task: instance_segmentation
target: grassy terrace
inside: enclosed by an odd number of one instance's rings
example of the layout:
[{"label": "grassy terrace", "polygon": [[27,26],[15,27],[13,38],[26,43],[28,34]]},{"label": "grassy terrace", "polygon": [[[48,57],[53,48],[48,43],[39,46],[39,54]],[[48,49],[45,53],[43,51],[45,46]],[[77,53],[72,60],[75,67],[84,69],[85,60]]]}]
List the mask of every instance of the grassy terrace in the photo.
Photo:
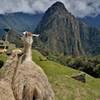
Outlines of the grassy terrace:
[{"label": "grassy terrace", "polygon": [[100,79],[96,79],[88,75],[87,76],[87,83],[84,84],[84,83],[78,81],[71,78],[70,77],[71,75],[79,73],[79,71],[77,71],[66,66],[64,66],[55,62],[47,60],[48,61],[40,61],[40,58],[46,59],[38,52],[39,51],[33,50],[33,61],[34,61],[43,68],[43,69],[47,75],[51,84],[52,84],[52,86],[55,92],[56,98],[56,100],[100,100]]},{"label": "grassy terrace", "polygon": [[[33,58],[33,62],[34,61],[43,68],[43,69],[47,75],[50,83],[51,83],[52,86],[56,96],[56,100],[100,100],[100,79],[96,79],[88,75],[86,77],[87,82],[85,83],[80,82],[71,78],[71,74],[72,75],[79,73],[79,71],[72,69],[66,66],[64,66],[55,62],[47,60],[45,60],[41,61],[40,58],[43,59],[45,59],[45,57],[38,52],[39,51],[33,50],[33,55],[32,53]],[[2,55],[0,55],[0,60],[1,60],[5,61],[7,58],[8,57],[4,54]]]}]

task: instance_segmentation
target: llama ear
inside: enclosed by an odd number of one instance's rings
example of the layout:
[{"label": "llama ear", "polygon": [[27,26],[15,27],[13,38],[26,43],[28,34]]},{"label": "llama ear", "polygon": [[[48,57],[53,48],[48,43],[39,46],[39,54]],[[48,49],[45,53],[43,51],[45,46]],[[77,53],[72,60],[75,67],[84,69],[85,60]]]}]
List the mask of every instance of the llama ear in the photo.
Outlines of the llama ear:
[{"label": "llama ear", "polygon": [[31,34],[35,37],[39,37],[41,35],[39,34]]}]

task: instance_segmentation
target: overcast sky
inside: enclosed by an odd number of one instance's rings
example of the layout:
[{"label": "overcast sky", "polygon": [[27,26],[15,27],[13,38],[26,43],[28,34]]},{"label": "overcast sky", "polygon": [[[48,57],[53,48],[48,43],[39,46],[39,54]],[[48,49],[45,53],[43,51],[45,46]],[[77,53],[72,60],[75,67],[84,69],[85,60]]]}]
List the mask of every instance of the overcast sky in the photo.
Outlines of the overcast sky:
[{"label": "overcast sky", "polygon": [[[0,0],[0,13],[4,14],[4,13],[19,12],[31,13],[35,14],[37,12],[45,12],[47,8],[51,6],[54,2],[59,1],[57,0]],[[78,17],[82,17],[86,16],[91,15],[91,16],[100,14],[100,0],[58,0],[64,3],[66,8],[73,14],[77,17],[78,15]]]}]

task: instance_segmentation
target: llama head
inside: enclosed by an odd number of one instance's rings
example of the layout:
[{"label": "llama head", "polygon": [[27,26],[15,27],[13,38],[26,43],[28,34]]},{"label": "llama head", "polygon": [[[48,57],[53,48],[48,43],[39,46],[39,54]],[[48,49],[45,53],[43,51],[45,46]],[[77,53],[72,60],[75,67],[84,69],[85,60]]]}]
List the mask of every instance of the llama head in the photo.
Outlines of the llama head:
[{"label": "llama head", "polygon": [[32,39],[33,36],[31,32],[28,32],[27,31],[23,32],[24,37],[23,35],[23,40],[26,46],[27,45],[32,45],[33,41],[33,37]]}]

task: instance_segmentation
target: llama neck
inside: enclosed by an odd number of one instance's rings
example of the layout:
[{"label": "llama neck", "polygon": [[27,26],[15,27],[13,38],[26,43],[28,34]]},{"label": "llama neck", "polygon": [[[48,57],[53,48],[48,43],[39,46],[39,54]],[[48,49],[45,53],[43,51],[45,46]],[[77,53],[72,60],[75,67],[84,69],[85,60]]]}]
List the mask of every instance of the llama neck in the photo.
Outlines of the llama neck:
[{"label": "llama neck", "polygon": [[31,45],[25,45],[24,48],[25,60],[25,61],[28,60],[32,60],[32,56]]},{"label": "llama neck", "polygon": [[18,62],[18,56],[17,55],[14,57],[10,56],[6,62],[3,68],[5,69],[4,76],[5,81],[6,79],[10,84],[12,82],[14,74],[15,74],[15,72]]}]

